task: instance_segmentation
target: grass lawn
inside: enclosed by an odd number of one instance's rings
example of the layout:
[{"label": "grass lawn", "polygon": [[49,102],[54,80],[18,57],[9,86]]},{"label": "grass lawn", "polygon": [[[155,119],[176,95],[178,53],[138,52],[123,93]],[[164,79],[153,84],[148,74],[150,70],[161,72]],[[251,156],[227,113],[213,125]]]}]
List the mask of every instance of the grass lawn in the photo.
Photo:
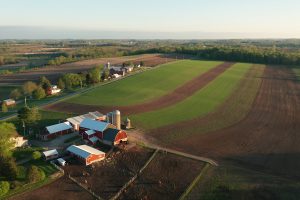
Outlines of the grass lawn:
[{"label": "grass lawn", "polygon": [[296,75],[297,78],[300,82],[300,68],[294,68],[293,70]]},{"label": "grass lawn", "polygon": [[197,92],[193,95],[185,100],[172,106],[159,110],[130,116],[132,120],[137,125],[145,129],[150,129],[174,123],[181,121],[190,120],[196,117],[203,116],[213,111],[227,99],[238,85],[240,81],[252,66],[251,64],[238,63],[233,66],[227,70],[204,88]]},{"label": "grass lawn", "polygon": [[183,60],[185,61],[180,61],[163,65],[159,68],[135,75],[120,81],[117,81],[107,85],[98,87],[88,92],[76,97],[70,99],[66,102],[89,105],[118,105],[120,106],[137,104],[154,99],[166,94],[175,89],[179,86],[220,64],[222,62],[204,61]]}]

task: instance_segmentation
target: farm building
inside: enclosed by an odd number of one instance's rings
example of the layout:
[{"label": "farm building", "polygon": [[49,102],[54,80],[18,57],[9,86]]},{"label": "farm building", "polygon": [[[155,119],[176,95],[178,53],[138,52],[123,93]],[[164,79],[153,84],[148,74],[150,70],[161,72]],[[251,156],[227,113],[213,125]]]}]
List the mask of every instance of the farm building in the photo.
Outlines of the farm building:
[{"label": "farm building", "polygon": [[58,158],[59,155],[56,149],[54,149],[52,150],[45,151],[44,150],[43,155],[45,159],[45,160],[49,160],[53,159]]},{"label": "farm building", "polygon": [[105,144],[113,146],[119,144],[119,143],[127,141],[127,135],[125,132],[118,129],[113,125],[109,123],[100,121],[97,121],[89,119],[85,119],[80,125],[80,133],[82,136],[82,138],[90,144],[95,145],[97,141],[99,141]]},{"label": "farm building", "polygon": [[53,85],[47,89],[47,95],[53,95],[57,94],[61,92],[61,89],[56,86],[57,85]]},{"label": "farm building", "polygon": [[68,123],[69,121],[72,126],[73,126],[74,130],[78,131],[79,130],[79,126],[82,121],[86,118],[90,118],[89,119],[102,121],[106,120],[106,116],[102,114],[97,111],[94,112],[90,112],[86,114],[70,118],[67,119]]},{"label": "farm building", "polygon": [[123,142],[127,142],[127,135],[125,131],[120,130],[116,129],[109,128],[105,130],[104,131],[102,142],[105,144],[110,145],[112,146],[117,145]]},{"label": "farm building", "polygon": [[28,146],[28,140],[23,137],[24,136],[17,135],[12,137],[11,136],[11,141],[15,142],[14,143],[14,146],[15,148]]},{"label": "farm building", "polygon": [[13,99],[5,99],[7,100],[3,100],[3,103],[7,106],[12,106],[16,105],[16,101]]},{"label": "farm building", "polygon": [[85,145],[75,146],[77,145],[73,145],[69,147],[68,146],[67,150],[70,154],[76,157],[82,162],[86,165],[89,165],[95,162],[101,161],[101,160],[105,159],[105,153],[89,146]]},{"label": "farm building", "polygon": [[57,124],[49,126],[46,127],[45,130],[40,136],[42,140],[47,140],[52,139],[60,135],[68,134],[73,132],[73,128],[68,121],[63,123]]}]

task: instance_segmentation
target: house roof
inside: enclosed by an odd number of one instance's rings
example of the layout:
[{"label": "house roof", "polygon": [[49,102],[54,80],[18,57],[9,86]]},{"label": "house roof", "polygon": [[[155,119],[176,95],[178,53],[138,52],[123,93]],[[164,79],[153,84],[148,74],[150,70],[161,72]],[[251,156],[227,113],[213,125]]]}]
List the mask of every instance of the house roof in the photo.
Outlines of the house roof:
[{"label": "house roof", "polygon": [[72,128],[72,127],[69,122],[66,122],[62,123],[49,126],[46,127],[47,130],[49,134],[51,134],[62,131],[67,130]]},{"label": "house roof", "polygon": [[80,124],[80,128],[81,127],[89,129],[96,131],[98,131],[102,132],[108,127],[109,123],[98,121],[93,120],[88,118],[84,119]]},{"label": "house roof", "polygon": [[92,135],[96,132],[93,130],[88,130],[84,132],[88,135]]},{"label": "house roof", "polygon": [[120,131],[121,130],[110,128],[109,128],[105,130],[104,133],[103,140],[107,141],[114,142],[117,135]]},{"label": "house roof", "polygon": [[51,150],[45,151],[43,153],[45,157],[56,155],[58,155],[58,153],[56,149]]},{"label": "house roof", "polygon": [[68,146],[67,151],[68,151],[74,154],[83,158],[87,158],[88,157],[92,154],[97,155],[105,154],[105,153],[89,146],[85,145],[75,146],[77,145],[73,145],[69,147]]}]

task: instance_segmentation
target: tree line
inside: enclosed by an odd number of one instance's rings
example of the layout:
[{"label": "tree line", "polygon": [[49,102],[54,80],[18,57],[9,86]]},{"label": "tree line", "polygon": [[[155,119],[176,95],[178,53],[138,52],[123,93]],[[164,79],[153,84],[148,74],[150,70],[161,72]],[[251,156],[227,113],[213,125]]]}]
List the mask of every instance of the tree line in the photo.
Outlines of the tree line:
[{"label": "tree line", "polygon": [[274,47],[270,48],[262,48],[254,46],[247,47],[239,46],[241,47],[223,46],[214,46],[210,47],[200,46],[186,46],[175,46],[154,48],[142,50],[137,50],[132,54],[153,53],[173,53],[186,54],[194,56],[197,58],[211,60],[216,60],[240,62],[246,62],[264,64],[287,65],[300,65],[300,51],[290,51]]}]

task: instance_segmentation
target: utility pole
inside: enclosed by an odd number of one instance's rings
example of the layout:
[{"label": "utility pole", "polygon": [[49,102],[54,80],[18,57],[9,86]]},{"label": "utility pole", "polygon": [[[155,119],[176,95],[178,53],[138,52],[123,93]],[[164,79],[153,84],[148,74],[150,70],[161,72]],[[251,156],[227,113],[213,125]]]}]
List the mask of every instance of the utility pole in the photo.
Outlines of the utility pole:
[{"label": "utility pole", "polygon": [[22,120],[23,133],[24,137],[26,133],[25,127],[26,129],[25,124],[24,120]]},{"label": "utility pole", "polygon": [[25,95],[25,101],[24,99],[25,105],[26,108],[27,106],[27,100]]}]

